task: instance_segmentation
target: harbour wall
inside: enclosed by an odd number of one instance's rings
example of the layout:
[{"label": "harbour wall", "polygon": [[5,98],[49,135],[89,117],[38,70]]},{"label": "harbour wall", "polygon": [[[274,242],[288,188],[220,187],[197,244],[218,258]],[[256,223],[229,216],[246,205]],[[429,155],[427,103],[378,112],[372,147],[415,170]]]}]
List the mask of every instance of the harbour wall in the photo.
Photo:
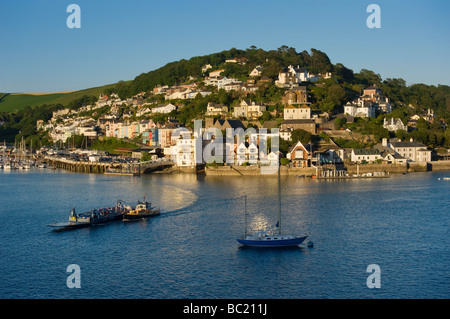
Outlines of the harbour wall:
[{"label": "harbour wall", "polygon": [[450,160],[446,160],[448,161],[437,161],[429,162],[428,165],[429,170],[434,171],[443,171],[450,170]]},{"label": "harbour wall", "polygon": [[63,158],[59,158],[50,156],[45,156],[44,161],[48,164],[52,165],[53,167],[62,169],[74,172],[87,173],[104,173],[110,165],[106,163],[92,162],[85,162],[75,161]]},{"label": "harbour wall", "polygon": [[[408,168],[407,164],[345,164],[344,166],[347,171],[349,175],[361,174],[377,172],[392,173],[401,173],[408,172]],[[426,164],[425,167],[426,169]]]},{"label": "harbour wall", "polygon": [[[220,166],[214,167],[210,166],[205,168],[205,174],[208,176],[264,176],[277,175],[278,171],[277,168],[268,167],[248,166]],[[316,167],[307,167],[303,168],[282,166],[280,169],[280,175],[287,175],[296,176],[301,175],[308,176],[312,176],[316,174]]]}]

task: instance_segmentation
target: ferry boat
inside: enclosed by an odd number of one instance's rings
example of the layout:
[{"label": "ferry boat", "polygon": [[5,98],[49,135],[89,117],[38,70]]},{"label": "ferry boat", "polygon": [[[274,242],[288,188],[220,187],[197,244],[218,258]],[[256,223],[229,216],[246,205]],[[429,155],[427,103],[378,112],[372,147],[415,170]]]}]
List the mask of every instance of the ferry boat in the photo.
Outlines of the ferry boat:
[{"label": "ferry boat", "polygon": [[126,220],[131,220],[147,218],[156,216],[160,215],[160,209],[155,207],[151,207],[151,203],[147,202],[144,197],[144,201],[142,202],[139,201],[137,205],[134,208],[130,208],[127,212],[123,214],[123,219]]},{"label": "ferry boat", "polygon": [[122,219],[123,215],[128,211],[122,203],[121,201],[118,201],[117,205],[113,207],[108,207],[97,209],[92,210],[84,213],[77,214],[74,207],[70,212],[68,222],[62,223],[53,223],[48,226],[59,228],[77,228],[84,227],[97,224],[103,224],[111,221],[118,220]]}]

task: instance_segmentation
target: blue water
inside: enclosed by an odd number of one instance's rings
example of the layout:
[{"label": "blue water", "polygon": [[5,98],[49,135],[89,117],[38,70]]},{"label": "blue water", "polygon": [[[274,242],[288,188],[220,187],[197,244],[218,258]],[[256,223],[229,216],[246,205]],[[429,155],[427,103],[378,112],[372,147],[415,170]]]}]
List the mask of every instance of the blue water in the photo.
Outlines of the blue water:
[{"label": "blue water", "polygon": [[[266,299],[341,298],[450,298],[449,210],[450,181],[437,180],[448,172],[393,175],[389,178],[339,181],[317,181],[302,178],[282,177],[282,232],[308,236],[315,246],[311,249],[304,243],[300,248],[278,249],[241,248],[235,239],[244,233],[244,195],[248,196],[248,227],[250,231],[275,228],[278,206],[277,177],[235,177],[223,178],[185,174],[121,177],[34,169],[26,172],[0,172],[0,234],[1,242],[0,265],[0,298],[150,298],[169,299],[192,298],[262,298]],[[135,222],[116,222],[106,225],[54,233],[48,224],[67,220],[69,211],[74,207],[79,212],[97,207],[112,205],[119,199],[132,202],[144,197],[162,209],[161,217]],[[369,274],[366,270],[371,263],[380,266],[380,288],[368,289],[366,282]],[[70,264],[79,264],[81,288],[68,288],[66,282],[69,274],[66,270]]]}]

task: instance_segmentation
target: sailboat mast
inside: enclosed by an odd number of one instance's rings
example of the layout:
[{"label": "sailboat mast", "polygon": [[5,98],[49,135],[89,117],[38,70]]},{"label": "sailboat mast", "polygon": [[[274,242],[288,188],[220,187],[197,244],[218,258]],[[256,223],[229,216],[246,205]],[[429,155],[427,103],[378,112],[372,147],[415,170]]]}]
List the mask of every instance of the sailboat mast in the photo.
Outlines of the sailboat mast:
[{"label": "sailboat mast", "polygon": [[281,190],[280,173],[280,159],[278,155],[278,204],[279,208],[278,215],[278,223],[279,235],[281,235]]},{"label": "sailboat mast", "polygon": [[245,200],[244,208],[245,222],[245,227],[244,238],[248,237],[247,236],[247,197],[246,195],[244,196]]}]

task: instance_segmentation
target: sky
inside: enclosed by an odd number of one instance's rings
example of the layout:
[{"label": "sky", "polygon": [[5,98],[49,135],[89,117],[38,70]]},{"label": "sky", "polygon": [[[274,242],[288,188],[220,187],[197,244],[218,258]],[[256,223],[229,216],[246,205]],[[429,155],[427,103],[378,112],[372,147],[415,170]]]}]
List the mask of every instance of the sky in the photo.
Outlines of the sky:
[{"label": "sky", "polygon": [[[299,52],[313,48],[325,52],[333,64],[341,63],[355,72],[368,68],[383,78],[403,78],[409,85],[417,83],[450,85],[450,0],[419,0],[322,0],[318,1],[290,0],[278,1],[256,0],[191,0],[187,1],[117,0],[0,0],[0,92],[16,93],[23,92],[58,92],[84,89],[133,79],[140,74],[159,68],[170,62],[213,53],[234,48],[245,50],[253,45],[264,50],[275,50],[283,45],[295,48]],[[81,28],[69,28],[66,21],[72,13],[66,10],[71,3],[80,6]],[[368,28],[367,19],[374,12],[366,12],[369,4],[377,4],[380,9],[381,28]]]}]

